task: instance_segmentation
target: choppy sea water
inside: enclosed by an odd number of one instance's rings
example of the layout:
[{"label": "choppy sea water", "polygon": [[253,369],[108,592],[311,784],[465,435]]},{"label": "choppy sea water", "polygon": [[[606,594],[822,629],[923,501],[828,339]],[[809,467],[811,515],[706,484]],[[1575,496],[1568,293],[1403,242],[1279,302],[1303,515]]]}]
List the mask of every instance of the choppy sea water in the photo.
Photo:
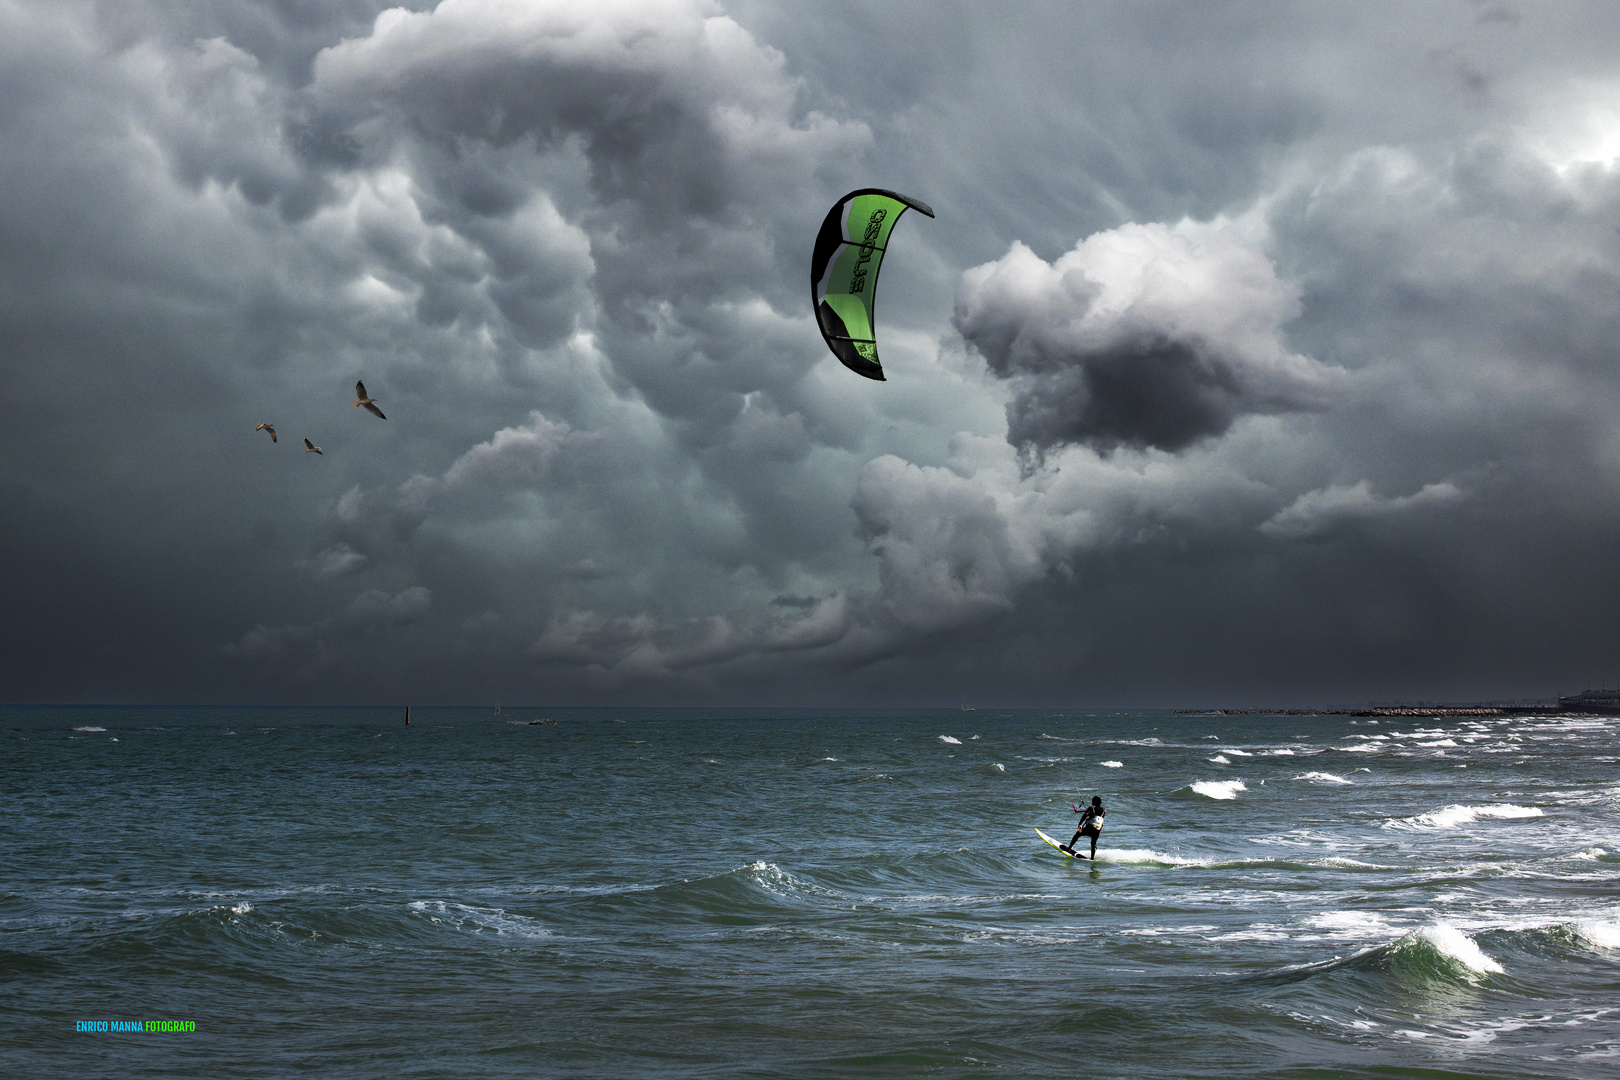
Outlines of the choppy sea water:
[{"label": "choppy sea water", "polygon": [[[1446,720],[981,711],[415,710],[408,729],[397,710],[8,709],[0,716],[0,1073],[16,1077],[1039,1077],[1620,1076],[1620,732],[1614,718],[1529,717]],[[1067,861],[1033,833],[1072,834],[1071,801],[1103,796],[1109,812],[1096,864]],[[193,1033],[77,1032],[78,1021],[193,1020]]]}]

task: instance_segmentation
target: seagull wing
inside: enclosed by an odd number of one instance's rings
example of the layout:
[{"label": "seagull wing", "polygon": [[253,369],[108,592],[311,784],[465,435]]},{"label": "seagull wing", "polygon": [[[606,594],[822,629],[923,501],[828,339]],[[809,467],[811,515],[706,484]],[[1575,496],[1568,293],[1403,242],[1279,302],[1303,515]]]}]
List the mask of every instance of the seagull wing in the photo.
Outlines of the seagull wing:
[{"label": "seagull wing", "polygon": [[365,409],[379,418],[386,419],[385,414],[373,403],[368,401],[363,403]]},{"label": "seagull wing", "polygon": [[355,389],[356,391],[356,397],[364,401],[367,397],[367,396],[363,381],[357,381]]},{"label": "seagull wing", "polygon": [[265,425],[265,428],[268,432],[274,444],[278,442],[278,438],[274,427],[270,425]]}]

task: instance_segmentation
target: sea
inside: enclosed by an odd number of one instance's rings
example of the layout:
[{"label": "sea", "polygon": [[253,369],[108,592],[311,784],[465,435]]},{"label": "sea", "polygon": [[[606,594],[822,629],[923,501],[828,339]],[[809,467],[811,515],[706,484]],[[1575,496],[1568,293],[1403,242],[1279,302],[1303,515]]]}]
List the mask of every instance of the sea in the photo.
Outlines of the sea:
[{"label": "sea", "polygon": [[[582,709],[483,707],[401,709],[5,707],[0,715],[0,1075],[10,1078],[281,1077],[365,1078],[1334,1077],[1620,1077],[1620,718],[1571,716],[1397,717],[1183,714],[1159,711]],[[1070,838],[1078,805],[1098,795],[1108,811],[1095,862],[1070,860],[1035,833]]]}]

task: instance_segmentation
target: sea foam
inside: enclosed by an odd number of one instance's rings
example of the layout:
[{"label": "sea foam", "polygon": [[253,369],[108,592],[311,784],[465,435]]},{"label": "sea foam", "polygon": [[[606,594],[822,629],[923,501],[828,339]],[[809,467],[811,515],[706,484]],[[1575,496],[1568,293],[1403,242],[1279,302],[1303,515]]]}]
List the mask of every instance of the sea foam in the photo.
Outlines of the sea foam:
[{"label": "sea foam", "polygon": [[1103,767],[1114,768],[1119,768],[1123,767],[1123,763],[1116,760],[1100,761],[1098,764]]},{"label": "sea foam", "polygon": [[1594,920],[1581,920],[1572,924],[1571,928],[1577,936],[1598,947],[1609,949],[1620,949],[1620,923]]},{"label": "sea foam", "polygon": [[1543,816],[1543,811],[1538,807],[1527,807],[1504,803],[1499,804],[1471,805],[1453,804],[1432,812],[1401,820],[1396,823],[1439,828],[1451,828],[1476,821],[1481,818],[1513,819]]},{"label": "sea foam", "polygon": [[1243,781],[1234,780],[1232,781],[1206,781],[1196,782],[1190,785],[1191,790],[1197,793],[1213,799],[1222,800],[1234,800],[1238,792],[1247,790],[1246,786]]},{"label": "sea foam", "polygon": [[948,735],[941,735],[937,737],[942,742],[953,745],[962,745],[961,740]]},{"label": "sea foam", "polygon": [[1313,771],[1294,777],[1294,779],[1347,785],[1353,782],[1349,780],[1331,773]]},{"label": "sea foam", "polygon": [[1470,937],[1450,924],[1439,922],[1408,935],[1408,939],[1422,939],[1443,956],[1465,967],[1475,974],[1501,973],[1505,970],[1499,963],[1484,953]]}]

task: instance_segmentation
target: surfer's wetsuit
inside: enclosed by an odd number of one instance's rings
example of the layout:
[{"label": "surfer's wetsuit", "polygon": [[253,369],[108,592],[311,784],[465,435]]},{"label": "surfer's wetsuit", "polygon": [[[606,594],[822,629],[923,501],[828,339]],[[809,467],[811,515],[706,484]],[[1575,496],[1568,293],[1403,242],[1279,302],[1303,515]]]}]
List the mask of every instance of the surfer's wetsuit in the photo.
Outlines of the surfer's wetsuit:
[{"label": "surfer's wetsuit", "polygon": [[1083,836],[1089,836],[1091,841],[1090,858],[1095,859],[1096,847],[1105,815],[1105,811],[1100,797],[1094,796],[1091,805],[1082,810],[1076,806],[1076,811],[1082,814],[1077,830],[1065,848],[1073,853],[1073,846]]}]

